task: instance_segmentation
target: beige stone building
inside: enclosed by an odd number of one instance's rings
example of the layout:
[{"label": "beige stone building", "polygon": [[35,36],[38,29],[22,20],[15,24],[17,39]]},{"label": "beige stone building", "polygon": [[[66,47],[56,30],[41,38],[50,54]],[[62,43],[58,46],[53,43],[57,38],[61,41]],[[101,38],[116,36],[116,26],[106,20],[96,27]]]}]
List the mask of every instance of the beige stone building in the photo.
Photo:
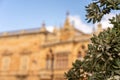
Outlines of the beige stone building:
[{"label": "beige stone building", "polygon": [[44,24],[43,23],[41,28],[33,29],[18,31],[9,32],[1,33],[0,36],[0,80],[64,80],[64,72],[68,70],[72,66],[72,62],[76,61],[75,60],[85,56],[87,48],[88,43],[90,43],[90,40],[89,40],[92,35],[90,34],[86,34],[81,31],[77,30],[74,26],[70,24],[69,19],[67,16],[63,26],[61,29],[54,28],[54,31],[52,32],[47,31]]}]

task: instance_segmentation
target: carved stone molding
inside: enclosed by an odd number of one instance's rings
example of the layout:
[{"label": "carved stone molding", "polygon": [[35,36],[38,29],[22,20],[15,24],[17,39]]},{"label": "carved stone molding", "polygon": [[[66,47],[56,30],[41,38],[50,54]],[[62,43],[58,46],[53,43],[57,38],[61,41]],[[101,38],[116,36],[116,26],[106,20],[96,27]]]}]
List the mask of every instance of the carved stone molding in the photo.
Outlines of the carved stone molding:
[{"label": "carved stone molding", "polygon": [[4,50],[2,53],[2,56],[9,56],[13,54],[12,52],[8,50]]},{"label": "carved stone molding", "polygon": [[20,52],[21,55],[29,55],[33,52],[30,50],[26,49],[22,49]]}]

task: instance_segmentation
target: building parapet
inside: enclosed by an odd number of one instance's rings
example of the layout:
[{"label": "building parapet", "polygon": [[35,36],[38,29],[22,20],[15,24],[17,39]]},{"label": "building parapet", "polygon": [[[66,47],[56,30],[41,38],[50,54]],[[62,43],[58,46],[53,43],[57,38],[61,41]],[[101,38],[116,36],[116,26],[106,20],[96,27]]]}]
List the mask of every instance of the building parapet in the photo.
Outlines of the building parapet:
[{"label": "building parapet", "polygon": [[29,29],[19,30],[7,32],[2,32],[0,33],[0,37],[6,37],[20,35],[24,35],[38,33],[51,33],[49,31],[43,32],[40,31],[40,28],[32,28],[34,29]]}]

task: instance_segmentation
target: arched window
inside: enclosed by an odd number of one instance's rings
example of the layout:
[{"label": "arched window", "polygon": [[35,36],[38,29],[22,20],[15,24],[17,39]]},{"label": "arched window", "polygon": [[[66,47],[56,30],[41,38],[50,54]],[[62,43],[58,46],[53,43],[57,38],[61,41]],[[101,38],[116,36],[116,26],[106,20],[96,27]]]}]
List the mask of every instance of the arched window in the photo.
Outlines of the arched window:
[{"label": "arched window", "polygon": [[61,52],[56,54],[56,57],[55,61],[56,59],[56,64],[55,65],[56,69],[66,69],[68,66],[68,53],[66,52]]},{"label": "arched window", "polygon": [[24,71],[27,70],[28,70],[29,62],[29,56],[25,55],[23,56],[21,56],[20,65],[20,70]]},{"label": "arched window", "polygon": [[10,65],[10,57],[9,56],[5,56],[4,58],[3,56],[2,63],[2,70],[5,71],[9,69]]},{"label": "arched window", "polygon": [[54,61],[54,55],[51,49],[50,49],[48,54],[46,56],[46,69],[53,69]]},{"label": "arched window", "polygon": [[82,56],[81,54],[82,54],[80,50],[77,55],[77,59],[79,60]]},{"label": "arched window", "polygon": [[50,64],[51,65],[50,55],[48,53],[46,56],[46,69],[50,69],[51,68]]},{"label": "arched window", "polygon": [[77,55],[77,59],[81,61],[85,60],[84,59],[81,51],[79,51]]}]

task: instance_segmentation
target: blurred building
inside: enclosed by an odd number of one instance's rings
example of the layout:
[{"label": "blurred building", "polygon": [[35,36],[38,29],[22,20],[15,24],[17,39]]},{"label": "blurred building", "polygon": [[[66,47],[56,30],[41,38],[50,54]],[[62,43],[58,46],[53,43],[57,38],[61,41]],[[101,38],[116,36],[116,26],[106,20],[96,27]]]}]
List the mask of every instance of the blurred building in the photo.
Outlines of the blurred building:
[{"label": "blurred building", "polygon": [[[92,34],[86,34],[81,31],[77,30],[74,26],[70,24],[69,19],[69,17],[67,16],[63,26],[59,29],[56,28],[58,27],[55,27],[53,32],[51,32],[47,31],[44,23],[43,23],[41,28],[33,29],[18,31],[1,33],[0,36],[0,80],[64,80],[64,72],[66,72],[72,66],[72,62],[73,62],[77,59],[81,59],[81,57],[84,57],[86,53],[88,43],[90,43],[90,36],[91,38]],[[100,26],[99,24],[99,28],[101,29]]]}]

